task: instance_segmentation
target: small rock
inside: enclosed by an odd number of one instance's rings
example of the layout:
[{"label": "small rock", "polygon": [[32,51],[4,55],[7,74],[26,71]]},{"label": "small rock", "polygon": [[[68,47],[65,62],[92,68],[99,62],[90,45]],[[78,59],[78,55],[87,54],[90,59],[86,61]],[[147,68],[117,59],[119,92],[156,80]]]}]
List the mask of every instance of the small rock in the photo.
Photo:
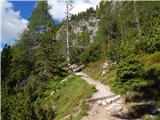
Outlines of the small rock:
[{"label": "small rock", "polygon": [[52,91],[50,95],[52,96],[54,93],[54,91]]},{"label": "small rock", "polygon": [[100,106],[102,103],[102,102],[103,101],[99,100],[97,101]]},{"label": "small rock", "polygon": [[114,101],[115,97],[109,99],[110,101]]},{"label": "small rock", "polygon": [[102,66],[103,69],[107,68],[105,67],[107,66]]},{"label": "small rock", "polygon": [[122,110],[123,107],[121,106],[115,106],[117,107],[113,107],[111,110],[112,112],[116,112]]},{"label": "small rock", "polygon": [[111,105],[107,106],[107,109],[106,110],[112,113],[117,112],[123,109],[123,106],[122,108],[121,104],[112,103]]},{"label": "small rock", "polygon": [[160,108],[156,108],[158,109],[154,109],[152,112],[153,115],[160,113]]},{"label": "small rock", "polygon": [[122,110],[123,107],[119,104],[113,103],[115,104],[113,104],[109,106],[110,108],[111,113],[112,112],[116,112]]},{"label": "small rock", "polygon": [[105,64],[101,67],[104,69],[108,67],[108,63],[103,63]]},{"label": "small rock", "polygon": [[113,61],[113,65],[116,65],[117,64],[116,60],[114,63]]},{"label": "small rock", "polygon": [[117,94],[117,98],[120,98],[122,96],[118,95]]},{"label": "small rock", "polygon": [[119,101],[115,101],[117,102],[115,103],[122,104],[122,101],[118,100]]},{"label": "small rock", "polygon": [[108,104],[104,101],[102,101],[102,105],[105,106]]},{"label": "small rock", "polygon": [[118,95],[112,98],[109,99],[112,101],[114,101],[120,99],[121,97],[122,96]]},{"label": "small rock", "polygon": [[107,71],[103,71],[101,75],[102,76],[107,73],[105,72]]},{"label": "small rock", "polygon": [[56,109],[55,106],[52,106],[52,109],[55,110]]},{"label": "small rock", "polygon": [[106,99],[106,103],[110,104],[112,101],[110,99]]},{"label": "small rock", "polygon": [[111,106],[107,106],[107,111],[110,111],[111,110]]},{"label": "small rock", "polygon": [[108,66],[108,65],[107,61],[105,64],[104,62],[104,66]]}]

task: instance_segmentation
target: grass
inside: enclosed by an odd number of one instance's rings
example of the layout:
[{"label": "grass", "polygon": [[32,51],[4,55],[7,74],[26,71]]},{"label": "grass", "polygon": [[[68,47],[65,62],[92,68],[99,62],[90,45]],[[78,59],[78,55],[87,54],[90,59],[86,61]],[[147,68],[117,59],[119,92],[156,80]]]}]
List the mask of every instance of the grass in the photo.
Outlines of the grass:
[{"label": "grass", "polygon": [[[101,74],[103,70],[103,67],[102,67],[105,62],[106,61],[99,61],[92,63],[88,64],[84,70],[84,72],[85,72],[95,79],[99,80],[105,84],[108,84],[112,86],[112,90],[117,93],[122,91],[120,90],[123,90],[127,93],[126,96],[128,102],[134,102],[149,101],[155,104],[156,105],[160,105],[159,97],[160,93],[159,95],[160,86],[159,88],[160,72],[160,52],[155,52],[154,54],[150,54],[143,56],[139,59],[140,63],[144,65],[144,76],[143,76],[139,78],[131,79],[127,82],[125,84],[120,83],[120,84],[115,81],[116,77],[116,70],[117,68],[113,66],[109,71],[105,70],[108,71],[102,77]],[[130,113],[134,116],[132,117],[138,117],[136,116],[142,117],[146,114],[150,114],[151,113],[147,110],[151,109],[146,107],[148,106],[140,107],[139,106],[135,108],[134,107],[133,112]],[[158,120],[159,118],[159,116],[155,115],[154,118],[154,120]],[[146,120],[151,118],[150,117],[145,117],[142,119]],[[116,84],[116,85],[120,87],[115,87],[112,85]],[[142,111],[143,112],[138,112],[138,111]],[[134,91],[134,95],[133,93]]]},{"label": "grass", "polygon": [[[102,67],[105,62],[106,61],[99,61],[92,63],[88,64],[84,70],[84,72],[91,76],[93,78],[100,81],[105,84],[112,84],[112,83],[115,79],[116,75],[116,71],[113,67],[111,68],[109,69],[111,70],[105,69],[102,68],[104,67]],[[101,75],[103,71],[103,70],[107,71],[106,72],[103,76]]]},{"label": "grass", "polygon": [[160,63],[160,52],[155,52],[154,54],[150,54],[146,55],[141,58],[140,57],[140,61],[143,65],[144,63],[144,68],[146,68],[156,63]]},{"label": "grass", "polygon": [[[105,62],[104,60],[100,60],[102,61],[98,61],[88,64],[84,70],[84,72],[85,72],[95,79],[98,80],[100,80],[102,83],[111,85],[112,87],[113,92],[119,91],[120,89],[121,88],[116,88],[115,87],[116,91],[114,90],[113,85],[114,85],[116,81],[115,82],[116,76],[116,71],[117,71],[115,66],[113,66],[113,67],[109,69],[111,70],[106,70],[106,73],[102,76],[101,74],[104,69],[102,68],[104,67],[102,67]],[[157,70],[155,71],[160,71],[160,52],[156,52],[153,54],[149,54],[144,56],[139,59],[140,63],[144,65],[145,71],[148,71],[146,70],[153,68]],[[133,80],[133,82],[131,81],[130,80],[127,84],[126,82],[126,87],[129,87],[129,85],[132,83],[136,83],[132,85],[136,87],[132,87],[134,88],[138,88],[138,86],[141,86],[144,82],[145,84],[145,81],[141,79],[136,78],[138,79]],[[137,82],[137,80],[140,81],[142,82]],[[148,81],[146,82],[150,84]],[[122,86],[123,88],[125,87],[123,86]],[[128,83],[128,86],[127,85]],[[128,89],[130,88],[127,88]]]},{"label": "grass", "polygon": [[[144,71],[144,76],[140,77],[141,78],[136,78],[127,82],[126,82],[124,86],[120,84],[119,86],[122,88],[115,87],[116,91],[113,88],[114,83],[119,84],[115,81],[116,77],[116,72],[117,68],[113,66],[110,70],[106,71],[106,72],[102,77],[101,74],[104,69],[102,68],[104,67],[102,67],[105,62],[106,61],[99,61],[92,63],[88,64],[84,70],[84,72],[85,72],[95,79],[99,80],[105,84],[108,84],[112,86],[112,90],[117,93],[121,91],[119,90],[123,90],[128,91],[125,97],[131,100],[127,102],[131,102],[150,101],[156,104],[156,105],[160,105],[159,96],[160,95],[159,92],[160,86],[159,88],[160,72],[160,52],[155,52],[154,54],[150,54],[142,56],[139,60],[142,65],[143,63]],[[148,113],[149,114],[147,110],[142,107],[137,107],[133,112],[133,116],[142,116]],[[155,115],[154,118],[154,120],[160,119],[159,118],[159,116]],[[150,119],[150,117],[145,117],[147,116],[143,117],[144,120]],[[144,111],[144,113],[138,113],[137,110]],[[131,94],[134,92],[136,94]]]},{"label": "grass", "polygon": [[102,71],[103,71],[102,66],[104,62],[105,61],[99,61],[91,63],[90,63],[85,67],[84,72],[85,72],[95,79],[98,79]]},{"label": "grass", "polygon": [[78,76],[72,75],[70,76],[69,76],[67,81],[66,81],[61,84],[52,80],[50,82],[48,86],[48,91],[47,89],[46,94],[51,93],[51,91],[54,91],[54,93],[53,95],[49,95],[44,101],[43,103],[43,107],[55,106],[56,110],[56,115],[55,120],[59,120],[68,115],[72,113],[74,113],[73,117],[69,119],[73,120],[72,119],[76,120],[80,120],[82,117],[83,116],[87,114],[87,107],[83,101],[88,98],[95,92],[95,88],[93,86],[89,85],[83,80]]}]

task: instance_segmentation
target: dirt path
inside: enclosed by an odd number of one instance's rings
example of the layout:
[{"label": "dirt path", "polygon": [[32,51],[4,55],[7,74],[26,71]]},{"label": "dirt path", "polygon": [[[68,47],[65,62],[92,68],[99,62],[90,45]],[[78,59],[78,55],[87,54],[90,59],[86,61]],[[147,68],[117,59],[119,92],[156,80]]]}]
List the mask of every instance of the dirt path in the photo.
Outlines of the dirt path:
[{"label": "dirt path", "polygon": [[79,72],[75,74],[81,76],[81,78],[85,80],[86,82],[95,86],[97,90],[98,91],[94,93],[91,99],[94,99],[102,97],[115,95],[115,96],[110,98],[94,101],[92,101],[88,103],[90,108],[88,112],[88,115],[82,118],[82,120],[128,120],[123,118],[122,117],[122,111],[126,111],[125,110],[123,99],[122,97],[111,92],[109,86],[102,84],[100,81],[96,80],[93,79],[83,72]]}]

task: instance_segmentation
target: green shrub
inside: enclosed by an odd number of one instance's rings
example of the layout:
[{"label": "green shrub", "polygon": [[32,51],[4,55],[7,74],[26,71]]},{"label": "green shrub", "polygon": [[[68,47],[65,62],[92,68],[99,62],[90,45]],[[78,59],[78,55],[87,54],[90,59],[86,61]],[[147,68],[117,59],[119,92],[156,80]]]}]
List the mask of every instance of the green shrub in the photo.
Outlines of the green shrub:
[{"label": "green shrub", "polygon": [[159,35],[160,31],[160,28],[159,30],[160,24],[160,19],[159,15],[153,15],[155,16],[151,16],[147,22],[144,22],[144,24],[142,28],[143,30],[144,38],[142,39],[145,39],[141,41],[143,42],[142,44],[143,46],[142,47],[144,51],[144,52],[149,53],[154,53],[156,51],[160,51],[160,41],[159,37],[160,39],[160,33]]},{"label": "green shrub", "polygon": [[144,75],[143,65],[140,64],[138,60],[134,57],[131,56],[127,58],[120,61],[118,65],[116,80],[114,81],[112,86],[112,90],[120,94],[127,94],[125,93],[129,90],[137,90],[141,81],[143,81],[143,79],[142,79]]},{"label": "green shrub", "polygon": [[136,58],[131,56],[132,57],[129,57],[120,61],[119,66],[118,64],[117,76],[116,80],[120,82],[126,82],[131,79],[137,78],[141,78],[144,74],[143,65],[139,63],[139,62]]},{"label": "green shrub", "polygon": [[127,91],[134,91],[138,89],[140,85],[140,83],[144,80],[142,79],[130,79],[129,81],[123,82],[114,81],[112,85],[112,90],[117,93],[122,94],[122,95],[127,93]]}]

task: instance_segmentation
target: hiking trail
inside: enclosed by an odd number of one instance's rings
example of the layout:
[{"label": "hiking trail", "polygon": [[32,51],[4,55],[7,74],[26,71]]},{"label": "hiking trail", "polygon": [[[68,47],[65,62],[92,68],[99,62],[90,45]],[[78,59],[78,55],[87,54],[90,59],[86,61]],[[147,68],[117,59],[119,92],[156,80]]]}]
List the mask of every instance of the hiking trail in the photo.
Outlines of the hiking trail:
[{"label": "hiking trail", "polygon": [[88,83],[91,85],[94,85],[97,90],[88,101],[89,107],[88,115],[83,117],[82,120],[124,120],[124,119],[126,120],[126,117],[124,113],[126,112],[126,107],[124,103],[124,100],[122,96],[118,95],[115,94],[111,91],[109,86],[104,84],[97,80],[93,79],[85,73],[81,71],[82,72],[77,72],[74,74],[78,75]]}]

